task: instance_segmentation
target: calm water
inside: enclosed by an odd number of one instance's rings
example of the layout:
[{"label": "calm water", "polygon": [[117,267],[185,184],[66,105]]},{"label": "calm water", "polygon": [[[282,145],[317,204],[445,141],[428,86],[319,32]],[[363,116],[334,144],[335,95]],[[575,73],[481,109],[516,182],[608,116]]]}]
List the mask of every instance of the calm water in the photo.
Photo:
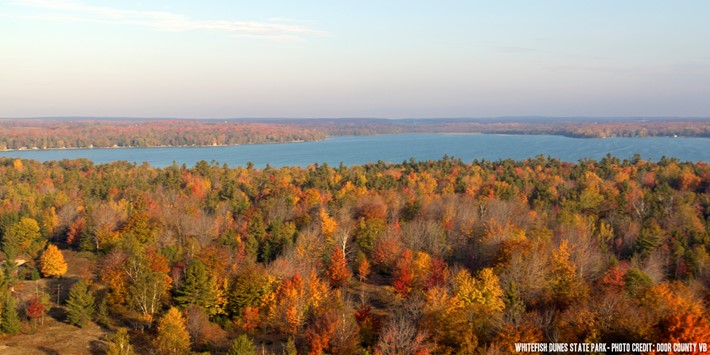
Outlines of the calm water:
[{"label": "calm water", "polygon": [[87,158],[98,164],[118,160],[140,163],[145,162],[158,167],[168,166],[174,162],[191,166],[200,160],[215,161],[233,166],[253,162],[258,168],[268,164],[275,167],[286,166],[305,166],[316,163],[356,165],[380,160],[399,163],[412,157],[418,160],[440,159],[444,154],[460,158],[466,163],[476,159],[498,160],[511,158],[518,160],[533,157],[540,154],[547,155],[566,161],[575,162],[583,158],[599,159],[609,153],[621,158],[628,158],[638,152],[646,160],[657,160],[663,156],[674,157],[686,161],[710,161],[710,139],[700,138],[634,138],[578,139],[556,136],[523,136],[462,134],[403,134],[397,135],[334,137],[318,142],[253,145],[222,147],[99,149],[0,152],[0,156],[16,157],[43,161],[82,158]]}]

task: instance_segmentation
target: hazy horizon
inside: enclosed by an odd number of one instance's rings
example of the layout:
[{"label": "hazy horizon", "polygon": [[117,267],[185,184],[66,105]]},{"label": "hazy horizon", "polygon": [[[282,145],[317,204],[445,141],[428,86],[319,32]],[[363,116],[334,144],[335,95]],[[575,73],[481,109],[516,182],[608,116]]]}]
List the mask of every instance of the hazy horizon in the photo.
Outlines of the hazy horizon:
[{"label": "hazy horizon", "polygon": [[500,118],[504,117],[703,118],[710,116],[710,46],[710,26],[706,25],[710,2],[627,1],[567,2],[409,1],[282,2],[269,0],[252,3],[224,1],[205,2],[185,1],[120,2],[103,0],[0,0],[0,118],[62,117],[299,119],[316,118]]},{"label": "hazy horizon", "polygon": [[367,117],[152,117],[130,116],[90,116],[46,116],[24,117],[0,117],[0,120],[73,120],[71,119],[84,120],[149,120],[233,120],[256,121],[273,121],[282,120],[286,121],[311,120],[388,120],[396,121],[417,120],[456,120],[487,121],[526,120],[559,120],[563,121],[570,120],[603,120],[625,122],[636,120],[650,120],[654,121],[673,120],[710,120],[710,116],[547,116],[531,115],[509,116],[485,117]]}]

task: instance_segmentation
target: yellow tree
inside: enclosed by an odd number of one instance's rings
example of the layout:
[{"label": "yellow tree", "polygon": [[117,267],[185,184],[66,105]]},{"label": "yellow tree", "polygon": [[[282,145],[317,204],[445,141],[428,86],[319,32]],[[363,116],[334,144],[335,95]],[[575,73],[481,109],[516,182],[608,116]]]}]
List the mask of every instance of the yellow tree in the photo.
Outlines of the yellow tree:
[{"label": "yellow tree", "polygon": [[328,240],[332,240],[332,239],[337,228],[337,222],[331,217],[326,213],[325,209],[321,208],[319,215],[321,222],[320,224],[321,232]]},{"label": "yellow tree", "polygon": [[[473,353],[478,345],[478,338],[472,327],[471,321],[472,317],[469,317],[468,307],[459,299],[458,295],[450,295],[444,287],[434,287],[425,291],[424,295],[426,302],[423,310],[424,312],[422,320],[424,326],[428,331],[432,340],[435,345],[435,352],[445,354],[458,353],[465,354]],[[474,280],[467,271],[466,282],[473,282]]]},{"label": "yellow tree", "polygon": [[23,162],[19,159],[15,159],[13,162],[13,165],[14,169],[20,172],[22,172],[24,168]]},{"label": "yellow tree", "polygon": [[478,272],[475,278],[464,268],[454,276],[454,298],[460,303],[460,307],[454,312],[450,312],[450,317],[462,319],[459,324],[470,332],[479,334],[487,333],[498,327],[502,319],[505,304],[503,300],[504,293],[501,288],[498,276],[495,274],[491,268],[485,268]]},{"label": "yellow tree", "polygon": [[126,303],[128,283],[128,274],[125,272],[124,267],[127,261],[127,255],[123,252],[117,249],[115,249],[100,260],[99,279],[109,288],[108,299],[109,304],[115,305],[118,304],[122,304]]},{"label": "yellow tree", "polygon": [[157,331],[157,336],[152,343],[159,354],[184,354],[189,352],[190,346],[190,336],[186,329],[185,320],[177,308],[173,307],[159,320]]},{"label": "yellow tree", "polygon": [[111,337],[111,341],[108,346],[107,355],[134,355],[133,347],[130,343],[130,337],[126,328],[119,328],[116,334]]},{"label": "yellow tree", "polygon": [[59,223],[59,219],[56,213],[55,207],[51,207],[43,213],[41,221],[42,221],[42,226],[50,236],[53,236]]},{"label": "yellow tree", "polygon": [[429,275],[431,267],[431,256],[425,252],[418,251],[414,253],[413,259],[411,265],[411,269],[413,281],[416,286],[421,288]]},{"label": "yellow tree", "polygon": [[311,269],[310,274],[306,283],[306,291],[307,307],[311,309],[319,309],[322,305],[326,303],[325,300],[329,297],[330,291],[329,287],[327,282],[321,279],[316,273],[315,269]]},{"label": "yellow tree", "polygon": [[47,248],[42,255],[40,259],[40,265],[41,273],[46,277],[57,277],[61,276],[67,272],[68,267],[63,255],[59,249],[55,245],[51,244]]},{"label": "yellow tree", "polygon": [[553,252],[549,267],[548,282],[548,286],[552,292],[554,299],[562,305],[567,305],[585,296],[587,292],[586,286],[578,276],[576,266],[571,259],[571,252],[573,248],[568,244],[568,240],[563,240],[558,249]]},{"label": "yellow tree", "polygon": [[491,268],[485,268],[478,272],[475,280],[466,269],[462,269],[454,278],[455,290],[456,296],[466,305],[476,305],[482,310],[493,314],[502,312],[505,306],[503,299],[504,294],[500,286],[499,278]]}]

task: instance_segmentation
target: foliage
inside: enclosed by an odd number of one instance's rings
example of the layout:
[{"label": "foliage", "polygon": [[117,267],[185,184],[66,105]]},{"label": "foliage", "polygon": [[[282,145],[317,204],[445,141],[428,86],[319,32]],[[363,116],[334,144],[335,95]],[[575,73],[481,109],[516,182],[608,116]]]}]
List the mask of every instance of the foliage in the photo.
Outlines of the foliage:
[{"label": "foliage", "polygon": [[327,270],[326,273],[329,279],[331,286],[336,288],[341,287],[347,285],[352,275],[352,274],[348,268],[346,259],[342,249],[336,248],[331,255],[330,265]]},{"label": "foliage", "polygon": [[232,315],[241,315],[246,307],[259,307],[267,296],[272,293],[272,289],[274,280],[262,270],[258,267],[254,266],[250,266],[245,268],[242,272],[236,275],[231,292],[229,294],[229,310]]},{"label": "foliage", "polygon": [[97,324],[101,325],[100,326],[108,328],[111,324],[112,320],[107,303],[107,298],[105,294],[98,301],[94,318]]},{"label": "foliage", "polygon": [[246,334],[242,334],[235,339],[232,344],[227,354],[230,355],[252,355],[256,353],[256,348],[253,342]]},{"label": "foliage", "polygon": [[162,298],[166,295],[170,285],[171,279],[166,275],[167,265],[162,264],[158,261],[166,262],[164,258],[160,258],[157,254],[143,254],[138,252],[128,258],[125,265],[123,265],[123,270],[128,277],[127,284],[127,304],[134,310],[140,313],[142,320],[149,323],[153,320],[153,316],[160,311],[162,303]]},{"label": "foliage", "polygon": [[555,300],[559,302],[563,305],[566,305],[585,296],[586,288],[582,281],[578,277],[576,265],[570,259],[573,247],[569,246],[568,240],[563,240],[558,249],[553,252],[551,257],[548,277],[549,283],[549,287]]},{"label": "foliage", "polygon": [[71,324],[81,327],[85,326],[92,320],[95,310],[95,300],[93,295],[84,281],[77,281],[71,288],[69,292],[69,297],[66,303],[67,309],[67,321]]},{"label": "foliage", "polygon": [[320,228],[322,233],[326,239],[332,239],[334,235],[337,228],[337,222],[333,218],[328,215],[326,211],[322,208],[319,213],[319,216],[321,221]]},{"label": "foliage", "polygon": [[32,320],[35,320],[44,316],[45,310],[45,306],[39,298],[40,297],[35,297],[29,300],[26,309],[26,316]]},{"label": "foliage", "polygon": [[357,326],[353,318],[338,314],[337,309],[329,308],[315,315],[315,319],[305,331],[305,335],[309,349],[309,354],[338,353],[357,353]]},{"label": "foliage", "polygon": [[15,298],[7,291],[5,291],[2,296],[2,314],[0,318],[0,331],[4,334],[17,334],[21,327],[21,322],[18,315]]},{"label": "foliage", "polygon": [[209,273],[204,263],[198,259],[191,260],[186,269],[182,287],[177,290],[175,300],[178,305],[196,305],[200,307],[210,315],[215,315],[218,311],[216,307],[218,302],[217,297],[217,285],[216,281]]},{"label": "foliage", "polygon": [[454,277],[455,293],[459,300],[465,305],[477,305],[489,312],[494,313],[501,312],[505,306],[503,300],[503,291],[501,290],[498,276],[489,268],[483,268],[474,280],[466,269],[462,270]]},{"label": "foliage", "polygon": [[366,257],[363,257],[358,267],[358,278],[360,282],[364,282],[367,278],[371,272],[371,267],[369,262]]},{"label": "foliage", "polygon": [[130,338],[128,332],[126,328],[119,328],[115,334],[111,338],[108,347],[107,351],[107,355],[130,355],[134,354],[133,347],[130,342]]},{"label": "foliage", "polygon": [[289,338],[285,346],[283,353],[285,355],[298,355],[298,352],[294,341],[292,337],[289,337]]},{"label": "foliage", "polygon": [[31,257],[37,249],[41,237],[39,224],[35,219],[27,217],[23,217],[20,221],[12,225],[5,231],[3,239],[2,248],[8,259],[13,259],[19,254],[28,253]]},{"label": "foliage", "polygon": [[653,285],[653,280],[646,274],[641,270],[637,268],[630,268],[623,277],[623,281],[626,289],[629,294],[633,296],[639,296],[643,295],[648,288]]},{"label": "foliage", "polygon": [[189,352],[190,346],[190,337],[186,329],[185,320],[180,312],[177,308],[172,307],[168,311],[158,322],[157,331],[157,335],[153,342],[153,345],[158,353],[165,354],[184,354]]},{"label": "foliage", "polygon": [[[193,167],[174,165],[163,168],[120,162],[96,165],[84,159],[47,162],[0,158],[0,235],[5,256],[0,277],[3,329],[17,329],[19,320],[11,302],[28,301],[23,305],[27,319],[40,319],[50,304],[22,296],[22,281],[38,269],[50,277],[47,266],[56,247],[48,240],[67,246],[61,253],[74,271],[91,280],[105,325],[123,324],[142,334],[135,351],[147,351],[143,337],[168,351],[227,351],[229,334],[244,333],[256,344],[292,340],[289,351],[344,353],[442,353],[508,352],[516,342],[697,342],[708,336],[707,296],[710,277],[710,164],[665,158],[653,163],[636,156],[625,161],[614,157],[570,163],[540,156],[522,161],[463,161],[448,157],[435,161],[408,160],[399,164],[380,162],[353,167],[320,165],[278,168],[230,167],[201,161]],[[86,325],[94,308],[89,287],[77,283],[66,305],[71,318]],[[361,282],[349,282],[354,270]]]},{"label": "foliage", "polygon": [[49,308],[49,295],[43,293],[33,296],[26,304],[25,307],[25,314],[30,321],[32,322],[33,326],[37,326],[37,323],[44,324],[44,317],[47,312]]},{"label": "foliage", "polygon": [[67,272],[68,266],[64,259],[63,255],[59,249],[54,245],[50,244],[42,255],[40,261],[40,266],[42,274],[46,277],[58,277],[63,275]]},{"label": "foliage", "polygon": [[202,349],[209,350],[218,349],[224,347],[227,343],[227,332],[218,325],[209,321],[208,315],[200,308],[196,306],[189,306],[185,309],[186,325],[187,329],[193,342],[193,349],[198,350]]}]

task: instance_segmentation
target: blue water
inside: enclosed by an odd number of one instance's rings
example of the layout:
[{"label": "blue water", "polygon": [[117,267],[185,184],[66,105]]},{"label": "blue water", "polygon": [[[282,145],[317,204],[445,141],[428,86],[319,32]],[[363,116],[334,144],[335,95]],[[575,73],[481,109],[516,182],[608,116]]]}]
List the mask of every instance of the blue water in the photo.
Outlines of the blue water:
[{"label": "blue water", "polygon": [[657,160],[663,156],[679,158],[684,161],[710,161],[710,139],[702,138],[628,138],[580,139],[546,135],[530,136],[464,134],[401,134],[397,135],[331,137],[324,141],[316,142],[249,145],[222,147],[194,147],[93,149],[10,151],[0,152],[0,156],[15,157],[43,161],[82,158],[86,158],[98,163],[120,160],[139,163],[146,162],[157,167],[169,166],[174,162],[191,166],[201,160],[243,166],[252,161],[256,167],[264,167],[267,163],[274,167],[289,166],[305,166],[315,163],[356,165],[380,161],[400,163],[413,157],[418,160],[440,159],[444,154],[460,158],[466,163],[476,159],[498,160],[511,158],[517,160],[534,157],[540,154],[571,162],[584,158],[600,159],[608,153],[623,159],[638,153],[646,160]]}]

